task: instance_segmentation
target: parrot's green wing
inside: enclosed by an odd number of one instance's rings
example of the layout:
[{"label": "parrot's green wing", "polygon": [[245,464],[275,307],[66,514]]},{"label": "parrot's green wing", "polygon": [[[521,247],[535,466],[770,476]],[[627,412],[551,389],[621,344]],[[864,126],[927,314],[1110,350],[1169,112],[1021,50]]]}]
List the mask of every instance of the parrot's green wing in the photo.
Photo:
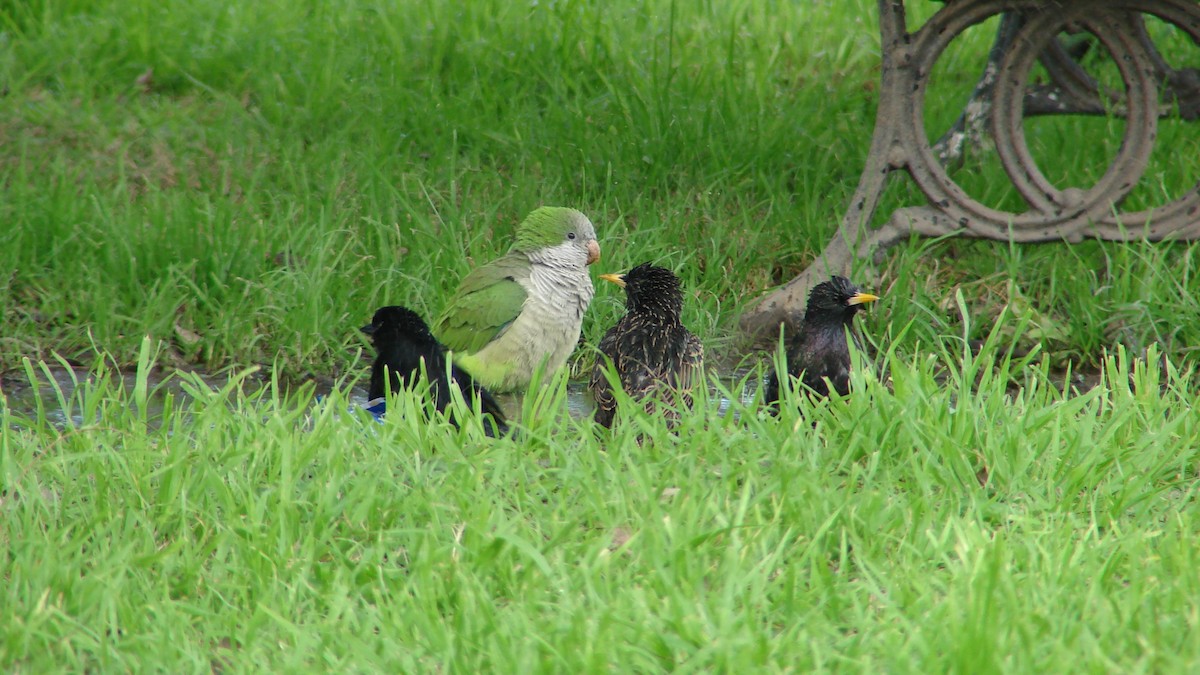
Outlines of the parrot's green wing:
[{"label": "parrot's green wing", "polygon": [[436,323],[435,333],[439,340],[452,350],[473,353],[479,351],[491,341],[501,335],[520,313],[527,296],[526,290],[516,281],[529,275],[530,262],[523,255],[511,253],[474,270],[466,276]]}]

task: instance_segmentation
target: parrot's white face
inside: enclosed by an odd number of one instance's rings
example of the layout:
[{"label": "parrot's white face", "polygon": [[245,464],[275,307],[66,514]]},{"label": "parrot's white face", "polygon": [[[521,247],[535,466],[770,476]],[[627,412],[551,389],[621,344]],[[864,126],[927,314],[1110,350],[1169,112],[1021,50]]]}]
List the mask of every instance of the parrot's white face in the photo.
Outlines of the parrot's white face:
[{"label": "parrot's white face", "polygon": [[576,268],[582,268],[599,260],[601,253],[593,225],[581,212],[573,215],[569,225],[565,230],[561,243],[550,246],[530,256],[535,261],[556,266],[568,266]]}]

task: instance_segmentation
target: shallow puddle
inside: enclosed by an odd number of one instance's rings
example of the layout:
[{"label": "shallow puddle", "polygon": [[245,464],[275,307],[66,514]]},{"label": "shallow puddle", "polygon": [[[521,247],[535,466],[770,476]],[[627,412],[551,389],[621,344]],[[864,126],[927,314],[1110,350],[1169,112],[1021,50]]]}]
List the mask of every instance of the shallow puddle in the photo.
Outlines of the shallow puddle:
[{"label": "shallow puddle", "polygon": [[[80,385],[94,384],[95,376],[84,368],[46,367],[37,371],[36,382],[32,383],[24,373],[11,372],[0,381],[0,406],[6,406],[18,418],[36,419],[43,416],[47,422],[59,428],[84,426],[81,401],[75,391]],[[154,372],[146,378],[146,418],[152,427],[161,419],[168,400],[176,402],[190,398],[182,384],[183,378],[166,373]],[[595,407],[584,383],[573,382],[568,384],[566,400],[567,413],[576,420],[589,417]],[[125,400],[134,400],[133,393],[139,384],[135,373],[112,374],[114,387],[120,391],[116,395]],[[728,391],[739,390],[744,403],[751,403],[756,390],[752,382],[739,389],[739,384],[746,374],[742,372],[724,380],[723,384]],[[501,395],[496,397],[510,418],[518,419],[522,400],[519,395]],[[352,404],[365,408],[368,401],[366,388],[360,386],[350,390],[349,397]],[[215,391],[229,383],[228,378],[220,375],[202,375],[200,380]],[[713,394],[712,399],[719,400],[718,415],[727,415],[732,405],[730,399]],[[248,392],[268,384],[261,380],[247,380],[244,385]],[[317,396],[328,394],[332,384],[317,385]]]},{"label": "shallow puddle", "polygon": [[[17,418],[36,419],[42,416],[49,423],[60,428],[85,425],[80,398],[75,396],[77,386],[94,381],[94,375],[84,368],[38,367],[36,383],[32,384],[24,373],[11,372],[0,379],[0,407],[7,407]],[[182,385],[184,378],[157,372],[147,376],[146,419],[154,427],[161,418],[168,401],[187,400],[189,396]],[[595,406],[584,382],[568,383],[566,401],[567,412],[572,418],[582,419],[590,416]],[[722,378],[723,390],[739,394],[743,407],[752,404],[755,396],[764,384],[746,376],[749,371],[744,370]],[[1078,392],[1088,391],[1100,382],[1099,373],[1084,373],[1074,372],[1068,381],[1064,376],[1062,384]],[[138,378],[133,372],[109,375],[119,379],[119,398],[132,401]],[[521,399],[520,395],[501,395],[496,397],[511,419],[520,419]],[[717,415],[738,414],[730,399],[710,391],[710,400],[717,401]],[[201,382],[215,390],[229,384],[227,375],[200,375]],[[365,408],[368,401],[365,387],[360,386],[350,390],[349,397],[352,404]],[[261,378],[244,380],[243,386],[248,393],[269,384]],[[329,393],[333,383],[317,384],[316,390],[318,397]]]},{"label": "shallow puddle", "polygon": [[[79,387],[95,384],[95,376],[84,368],[46,367],[38,370],[36,379],[32,381],[23,373],[9,373],[0,382],[0,406],[5,406],[17,417],[37,419],[43,415],[46,421],[59,428],[83,426],[86,422],[83,416],[82,402],[75,392]],[[178,378],[151,375],[147,380],[146,417],[151,423],[162,418],[163,412],[169,398],[176,400],[187,397]],[[135,373],[113,373],[107,376],[119,379],[120,396],[131,401],[138,385],[138,379]]]}]

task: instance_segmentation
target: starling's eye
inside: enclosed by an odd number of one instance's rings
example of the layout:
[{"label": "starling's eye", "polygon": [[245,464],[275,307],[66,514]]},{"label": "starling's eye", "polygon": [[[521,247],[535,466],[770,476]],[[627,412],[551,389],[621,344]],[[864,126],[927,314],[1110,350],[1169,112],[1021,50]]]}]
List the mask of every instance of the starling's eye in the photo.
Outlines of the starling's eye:
[{"label": "starling's eye", "polygon": [[576,239],[576,235],[574,232],[570,232],[566,235],[569,240],[573,240]]}]

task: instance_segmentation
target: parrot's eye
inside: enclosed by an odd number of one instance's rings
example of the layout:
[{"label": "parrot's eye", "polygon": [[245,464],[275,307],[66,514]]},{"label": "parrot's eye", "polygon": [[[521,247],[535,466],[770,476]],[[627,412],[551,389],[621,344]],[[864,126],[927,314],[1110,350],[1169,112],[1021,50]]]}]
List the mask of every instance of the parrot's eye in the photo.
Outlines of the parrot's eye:
[{"label": "parrot's eye", "polygon": [[573,240],[576,239],[576,235],[574,232],[570,232],[566,235],[569,240]]}]

